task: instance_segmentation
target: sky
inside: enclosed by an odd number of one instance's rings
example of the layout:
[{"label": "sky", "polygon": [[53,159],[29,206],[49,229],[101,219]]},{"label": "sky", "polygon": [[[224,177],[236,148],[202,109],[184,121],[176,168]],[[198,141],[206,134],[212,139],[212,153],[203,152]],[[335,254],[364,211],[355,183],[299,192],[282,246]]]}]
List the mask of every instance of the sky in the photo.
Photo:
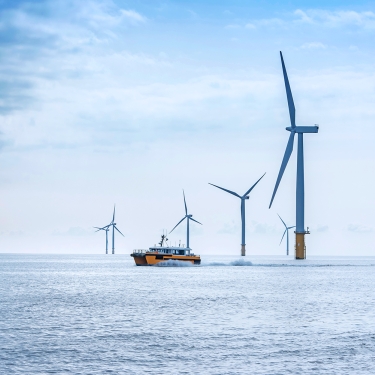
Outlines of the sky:
[{"label": "sky", "polygon": [[[60,0],[4,1],[0,3],[0,251],[6,253],[68,253],[103,254],[105,249],[105,232],[96,233],[93,227],[109,224],[116,203],[116,222],[124,237],[116,236],[116,253],[125,254],[154,245],[164,230],[170,231],[184,215],[182,188],[185,192],[189,212],[204,225],[192,223],[190,245],[198,254],[240,254],[240,200],[207,184],[212,183],[242,194],[266,172],[246,203],[247,255],[285,255],[285,243],[278,245],[284,230],[277,213],[290,225],[295,225],[296,146],[270,210],[269,203],[288,138],[289,116],[279,54],[283,53],[295,102],[297,125],[319,125],[319,134],[305,134],[305,223],[312,233],[306,237],[307,255],[375,255],[375,179],[375,105],[375,1],[270,1],[216,0],[184,1]],[[184,223],[168,236],[171,244],[186,243]],[[291,233],[291,254],[295,242]]]}]

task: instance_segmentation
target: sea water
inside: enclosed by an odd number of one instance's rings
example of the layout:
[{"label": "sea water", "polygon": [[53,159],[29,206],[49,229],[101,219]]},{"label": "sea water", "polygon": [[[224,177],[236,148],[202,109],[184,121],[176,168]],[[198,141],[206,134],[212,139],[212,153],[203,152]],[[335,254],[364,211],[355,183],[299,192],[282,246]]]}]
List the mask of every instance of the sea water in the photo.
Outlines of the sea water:
[{"label": "sea water", "polygon": [[348,258],[321,257],[298,261],[285,257],[235,257],[203,256],[202,266],[180,267],[177,263],[167,267],[136,267],[130,255],[19,255],[1,254],[0,259],[0,374],[272,374],[375,374],[375,258]]}]

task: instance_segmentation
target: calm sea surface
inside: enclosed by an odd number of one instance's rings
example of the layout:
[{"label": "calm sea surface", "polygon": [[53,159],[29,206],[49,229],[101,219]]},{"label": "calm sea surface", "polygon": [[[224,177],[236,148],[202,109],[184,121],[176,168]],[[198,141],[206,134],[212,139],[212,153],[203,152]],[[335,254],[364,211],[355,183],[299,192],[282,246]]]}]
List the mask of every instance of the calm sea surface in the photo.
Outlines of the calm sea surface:
[{"label": "calm sea surface", "polygon": [[0,254],[0,374],[317,374],[375,374],[375,258],[311,258],[305,261],[297,261],[281,257],[261,257],[247,256],[243,262],[239,257],[206,256],[201,267],[136,267],[128,255],[89,256],[79,255],[20,255]]}]

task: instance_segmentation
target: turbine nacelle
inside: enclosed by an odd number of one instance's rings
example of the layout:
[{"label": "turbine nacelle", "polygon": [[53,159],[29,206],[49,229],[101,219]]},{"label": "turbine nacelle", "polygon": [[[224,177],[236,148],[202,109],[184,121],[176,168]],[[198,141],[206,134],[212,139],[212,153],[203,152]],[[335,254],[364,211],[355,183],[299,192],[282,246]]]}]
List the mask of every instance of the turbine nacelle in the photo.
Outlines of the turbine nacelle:
[{"label": "turbine nacelle", "polygon": [[242,197],[242,199],[249,199],[250,198],[247,194],[247,196]]},{"label": "turbine nacelle", "polygon": [[318,133],[319,128],[320,127],[316,125],[314,126],[300,126],[290,127],[286,127],[286,130],[293,133]]}]

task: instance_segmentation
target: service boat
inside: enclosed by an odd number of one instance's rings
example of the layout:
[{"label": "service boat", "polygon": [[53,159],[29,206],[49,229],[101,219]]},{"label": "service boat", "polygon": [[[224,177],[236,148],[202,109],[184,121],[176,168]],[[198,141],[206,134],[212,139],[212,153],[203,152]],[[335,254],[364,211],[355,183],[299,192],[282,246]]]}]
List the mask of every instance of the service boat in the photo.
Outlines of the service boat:
[{"label": "service boat", "polygon": [[202,224],[191,217],[194,216],[188,213],[184,191],[183,192],[185,210],[185,215],[177,224],[170,233],[173,232],[176,227],[186,219],[187,221],[187,228],[186,247],[177,247],[163,246],[168,240],[164,234],[161,237],[160,246],[156,246],[152,247],[147,250],[134,250],[130,256],[132,256],[137,266],[151,266],[162,262],[173,261],[178,261],[189,262],[195,265],[199,265],[201,262],[200,256],[192,253],[189,244],[190,237],[189,232],[189,222],[190,220],[202,225]]},{"label": "service boat", "polygon": [[134,259],[137,266],[152,266],[157,264],[161,262],[174,261],[178,261],[189,262],[195,265],[199,265],[201,263],[201,259],[199,255],[195,255],[190,248],[184,247],[177,247],[163,246],[166,237],[164,234],[158,246],[151,247],[147,250],[139,249],[134,250],[132,254],[130,254]]}]

